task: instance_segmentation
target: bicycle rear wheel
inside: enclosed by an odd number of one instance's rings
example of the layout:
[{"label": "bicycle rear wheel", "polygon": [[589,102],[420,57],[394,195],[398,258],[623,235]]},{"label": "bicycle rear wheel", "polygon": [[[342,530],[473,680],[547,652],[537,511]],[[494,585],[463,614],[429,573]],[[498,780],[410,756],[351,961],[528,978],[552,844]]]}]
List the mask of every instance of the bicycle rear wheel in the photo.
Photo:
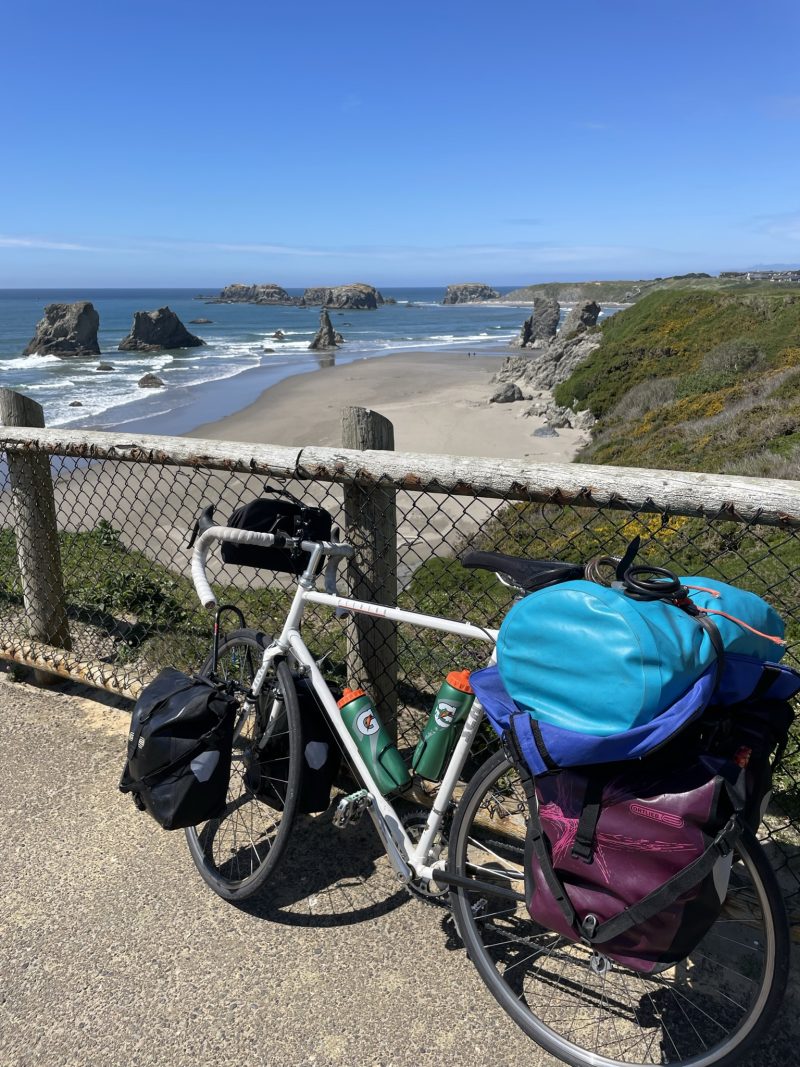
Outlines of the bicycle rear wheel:
[{"label": "bicycle rear wheel", "polygon": [[[221,816],[185,830],[190,853],[203,879],[225,900],[241,901],[257,892],[274,872],[288,843],[296,811],[301,769],[302,739],[297,697],[291,673],[285,662],[277,661],[269,672],[256,702],[246,698],[270,640],[264,633],[250,629],[233,630],[220,644],[216,676],[233,683],[239,704],[235,726],[230,780],[226,806]],[[207,676],[211,673],[212,661],[209,657],[200,673]]]},{"label": "bicycle rear wheel", "polygon": [[[457,888],[452,894],[454,917],[468,953],[493,995],[519,1026],[549,1052],[575,1067],[629,1067],[664,1063],[692,1067],[722,1067],[740,1062],[764,1034],[779,1009],[787,980],[790,938],[783,902],[772,869],[754,836],[748,832],[736,848],[727,898],[717,922],[687,959],[659,974],[644,975],[607,960],[601,970],[590,949],[542,927],[532,919],[525,904],[494,896],[488,889]],[[472,779],[456,811],[449,842],[450,871],[524,893],[524,853],[528,808],[524,791],[512,764],[502,751],[489,759]]]}]

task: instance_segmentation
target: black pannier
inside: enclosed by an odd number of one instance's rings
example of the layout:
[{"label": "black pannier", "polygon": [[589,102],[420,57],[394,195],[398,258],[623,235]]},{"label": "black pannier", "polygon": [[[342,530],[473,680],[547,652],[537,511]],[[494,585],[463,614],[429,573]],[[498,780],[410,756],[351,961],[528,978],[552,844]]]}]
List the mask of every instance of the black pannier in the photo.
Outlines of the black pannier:
[{"label": "black pannier", "polygon": [[119,786],[122,793],[131,793],[138,808],[148,812],[164,829],[171,830],[195,825],[220,814],[226,802],[231,763],[232,736],[238,703],[223,688],[207,679],[190,677],[173,668],[166,668],[142,692],[134,707],[128,739],[127,758]]},{"label": "black pannier", "polygon": [[[297,806],[298,813],[322,813],[330,806],[332,789],[341,764],[341,750],[311,685],[302,677],[295,681],[299,708],[302,739],[302,758]],[[268,745],[265,756],[260,765],[261,781],[258,793],[262,800],[279,810],[283,809],[289,769],[289,754],[288,735],[283,734],[281,740]]]},{"label": "black pannier", "polygon": [[[322,508],[308,507],[297,501],[283,497],[269,499],[259,498],[251,501],[235,510],[228,523],[230,527],[266,533],[281,533],[312,541],[331,540],[332,521],[330,514]],[[251,567],[298,575],[302,574],[308,564],[310,554],[281,547],[263,547],[223,542],[221,551],[223,563]]]}]

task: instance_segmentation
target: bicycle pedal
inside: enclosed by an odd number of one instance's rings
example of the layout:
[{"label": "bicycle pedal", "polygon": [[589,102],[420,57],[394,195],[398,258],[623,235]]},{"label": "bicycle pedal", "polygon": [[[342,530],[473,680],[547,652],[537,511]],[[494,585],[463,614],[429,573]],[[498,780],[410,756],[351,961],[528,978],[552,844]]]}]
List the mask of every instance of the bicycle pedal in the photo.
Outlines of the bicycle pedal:
[{"label": "bicycle pedal", "polygon": [[339,829],[358,821],[369,805],[371,797],[367,790],[363,789],[340,799],[333,816],[333,825]]}]

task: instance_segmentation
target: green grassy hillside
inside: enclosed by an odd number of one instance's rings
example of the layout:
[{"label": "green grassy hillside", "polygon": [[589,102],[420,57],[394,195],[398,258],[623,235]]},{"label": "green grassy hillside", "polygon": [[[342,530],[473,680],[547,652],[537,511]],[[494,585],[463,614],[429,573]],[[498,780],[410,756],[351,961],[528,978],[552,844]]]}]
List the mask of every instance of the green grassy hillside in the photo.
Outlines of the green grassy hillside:
[{"label": "green grassy hillside", "polygon": [[579,458],[585,462],[796,478],[800,475],[800,290],[789,290],[753,295],[736,295],[687,289],[655,292],[603,323],[603,343],[569,379],[556,388],[556,399],[561,405],[587,407],[600,419],[591,442]]},{"label": "green grassy hillside", "polygon": [[709,290],[717,292],[774,294],[783,291],[782,286],[773,282],[755,281],[749,282],[743,278],[721,278],[702,273],[695,273],[686,275],[652,279],[545,283],[522,287],[503,295],[503,300],[532,302],[536,295],[546,295],[565,303],[593,299],[601,303],[633,303],[656,291],[694,289]]}]

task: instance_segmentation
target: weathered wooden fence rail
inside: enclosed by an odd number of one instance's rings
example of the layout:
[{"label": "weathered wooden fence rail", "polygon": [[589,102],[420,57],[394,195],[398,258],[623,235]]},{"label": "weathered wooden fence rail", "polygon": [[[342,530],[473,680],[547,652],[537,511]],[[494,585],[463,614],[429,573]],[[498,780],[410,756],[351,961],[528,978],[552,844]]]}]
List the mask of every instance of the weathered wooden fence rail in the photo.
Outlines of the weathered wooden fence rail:
[{"label": "weathered wooden fence rail", "polygon": [[0,450],[12,455],[36,452],[54,456],[171,466],[183,466],[293,479],[368,486],[379,483],[406,490],[600,508],[720,519],[800,529],[800,482],[688,472],[574,464],[526,464],[512,460],[335,448],[256,445],[191,438],[137,435],[135,439],[119,433],[0,427]]}]

